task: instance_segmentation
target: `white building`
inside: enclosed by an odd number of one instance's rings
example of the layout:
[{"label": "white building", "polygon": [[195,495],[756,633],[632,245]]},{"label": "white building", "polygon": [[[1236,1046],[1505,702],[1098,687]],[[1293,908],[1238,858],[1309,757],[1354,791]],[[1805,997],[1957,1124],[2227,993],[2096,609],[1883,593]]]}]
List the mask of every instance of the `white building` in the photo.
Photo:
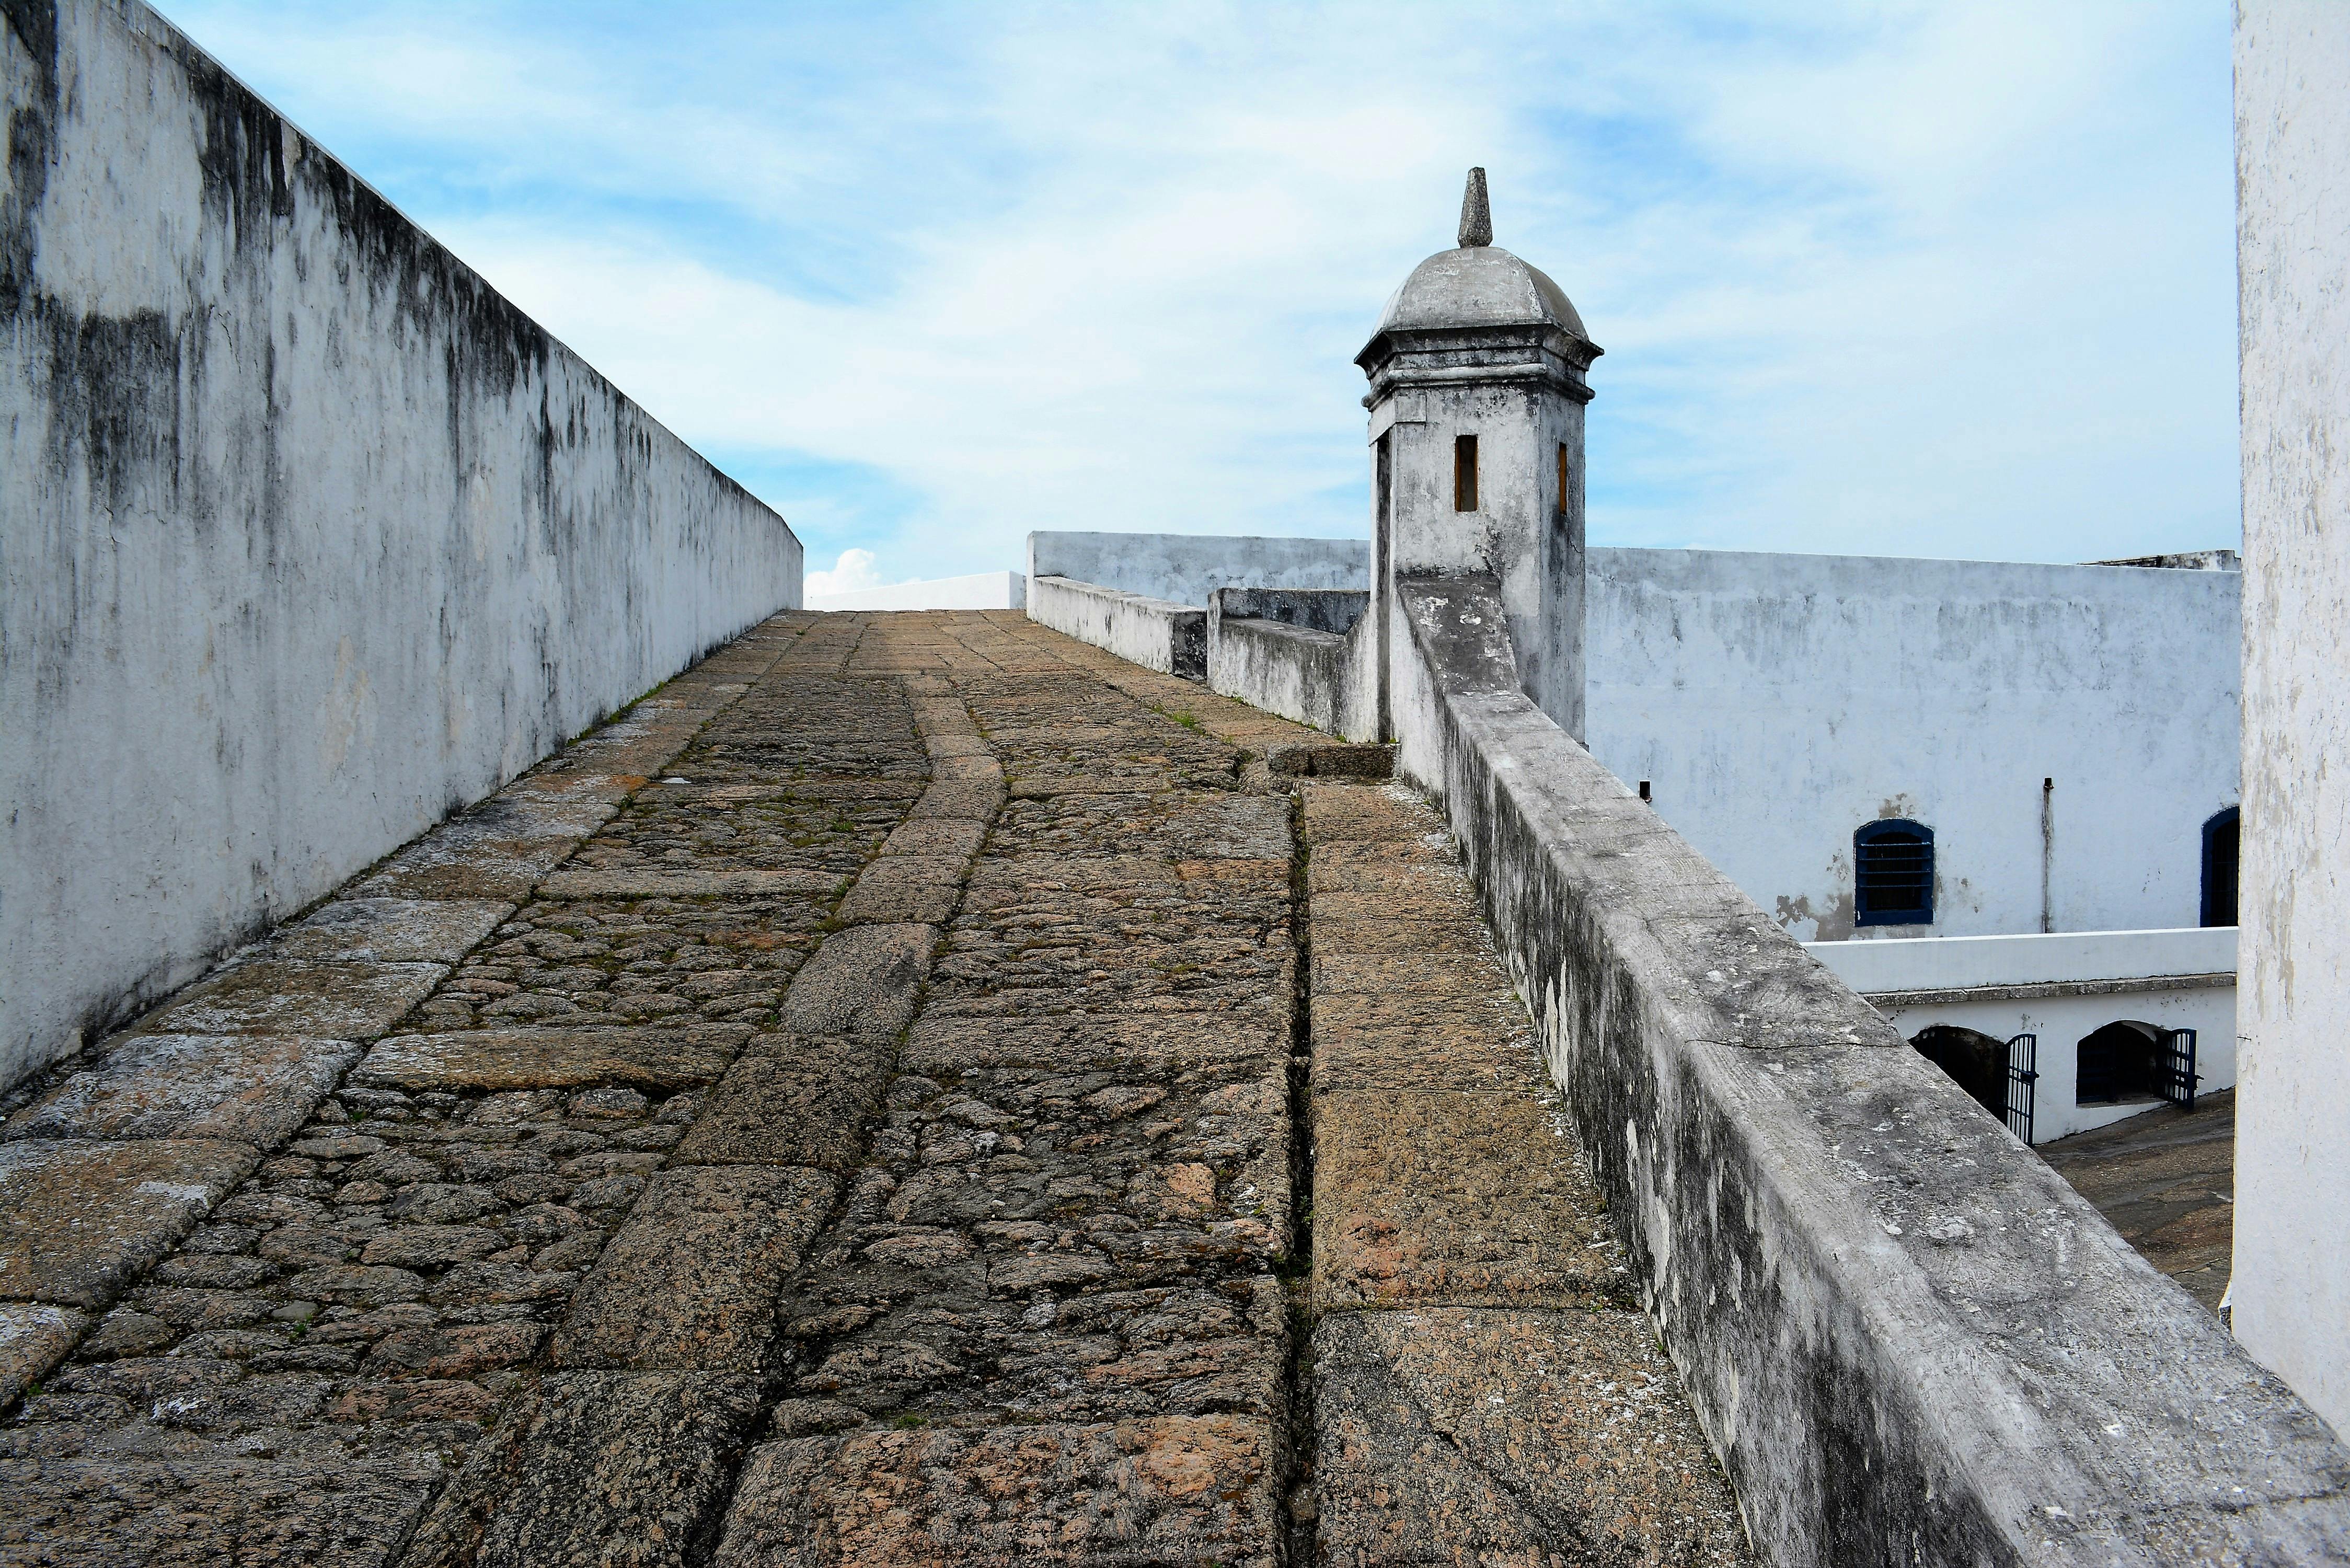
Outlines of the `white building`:
[{"label": "white building", "polygon": [[2042,1143],[2233,1084],[2241,574],[2217,554],[2173,566],[2067,566],[1596,548],[1588,553],[1588,748],[1720,868],[2028,1140]]},{"label": "white building", "polygon": [[[2224,851],[2239,794],[2239,572],[1632,549],[1589,551],[1587,745],[1600,763],[1648,794],[1659,814],[1802,941],[2184,928],[2233,922],[2227,889],[2208,905],[2207,847]],[[1920,830],[1907,844],[1895,823]]]}]

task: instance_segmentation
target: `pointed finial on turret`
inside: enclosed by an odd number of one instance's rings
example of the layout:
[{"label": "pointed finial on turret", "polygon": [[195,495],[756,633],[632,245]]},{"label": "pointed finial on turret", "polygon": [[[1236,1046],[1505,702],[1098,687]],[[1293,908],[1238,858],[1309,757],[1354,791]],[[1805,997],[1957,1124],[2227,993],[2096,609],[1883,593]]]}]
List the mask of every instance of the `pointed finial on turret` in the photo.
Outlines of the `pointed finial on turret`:
[{"label": "pointed finial on turret", "polygon": [[1457,244],[1463,248],[1490,246],[1493,243],[1485,171],[1482,166],[1469,170],[1464,194]]}]

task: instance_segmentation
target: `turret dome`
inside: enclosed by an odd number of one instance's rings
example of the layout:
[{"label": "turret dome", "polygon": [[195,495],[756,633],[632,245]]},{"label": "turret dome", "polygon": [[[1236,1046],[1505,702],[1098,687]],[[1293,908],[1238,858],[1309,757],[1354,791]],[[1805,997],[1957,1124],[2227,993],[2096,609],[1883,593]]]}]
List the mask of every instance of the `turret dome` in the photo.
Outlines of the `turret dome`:
[{"label": "turret dome", "polygon": [[1574,357],[1586,363],[1599,352],[1564,291],[1545,273],[1494,244],[1484,170],[1471,169],[1464,193],[1457,248],[1434,254],[1420,263],[1387,302],[1379,324],[1357,363],[1367,365],[1384,345],[1392,348],[1388,334],[1461,329],[1555,328],[1589,349]]},{"label": "turret dome", "polygon": [[1560,286],[1545,274],[1506,250],[1487,244],[1440,252],[1421,262],[1387,302],[1377,332],[1466,327],[1552,325],[1587,341],[1585,325]]}]

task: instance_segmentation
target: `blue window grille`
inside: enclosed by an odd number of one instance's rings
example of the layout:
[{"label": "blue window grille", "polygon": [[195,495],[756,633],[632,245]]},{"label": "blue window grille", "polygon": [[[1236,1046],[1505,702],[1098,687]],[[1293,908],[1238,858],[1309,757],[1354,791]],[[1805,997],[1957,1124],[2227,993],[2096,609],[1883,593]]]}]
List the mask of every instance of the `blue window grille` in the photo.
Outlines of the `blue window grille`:
[{"label": "blue window grille", "polygon": [[1915,822],[1891,818],[1866,824],[1854,833],[1856,922],[1859,926],[1930,924],[1933,919],[1934,838],[1931,829]]}]

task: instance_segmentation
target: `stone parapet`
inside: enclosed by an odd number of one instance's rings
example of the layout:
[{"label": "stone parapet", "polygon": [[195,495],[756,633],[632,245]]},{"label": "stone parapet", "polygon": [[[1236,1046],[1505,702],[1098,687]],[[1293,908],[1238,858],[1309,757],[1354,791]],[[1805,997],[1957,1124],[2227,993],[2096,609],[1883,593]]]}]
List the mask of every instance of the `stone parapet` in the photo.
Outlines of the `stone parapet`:
[{"label": "stone parapet", "polygon": [[2176,1285],[2154,1272],[2089,1205],[1898,1035],[1523,696],[1493,578],[1408,577],[1398,584],[1409,644],[1394,697],[1401,772],[1439,796],[1625,1245],[1636,1284],[1739,1491],[1757,1548],[1772,1562],[2336,1562],[2350,1554],[2350,1456],[2314,1415]]},{"label": "stone parapet", "polygon": [[1206,679],[1211,690],[1349,741],[1374,740],[1377,730],[1375,658],[1367,651],[1372,622],[1366,614],[1370,597],[1366,591],[1223,588],[1209,596]]},{"label": "stone parapet", "polygon": [[1031,578],[1027,608],[1031,619],[1148,669],[1199,680],[1206,676],[1206,613],[1205,609],[1055,576]]}]

